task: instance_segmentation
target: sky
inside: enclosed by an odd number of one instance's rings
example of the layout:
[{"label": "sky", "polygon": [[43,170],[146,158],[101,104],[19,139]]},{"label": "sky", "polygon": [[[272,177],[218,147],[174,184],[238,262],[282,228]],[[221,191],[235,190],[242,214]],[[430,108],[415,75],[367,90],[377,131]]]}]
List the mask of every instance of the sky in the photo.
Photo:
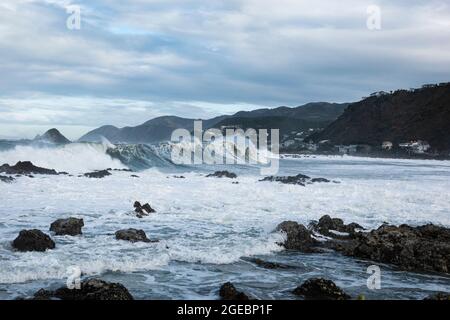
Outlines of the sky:
[{"label": "sky", "polygon": [[341,1],[327,0],[134,0],[122,1],[99,0],[0,0],[0,138],[30,138],[55,126],[69,138],[76,139],[88,131],[101,125],[110,124],[120,127],[137,125],[157,116],[172,115],[193,118],[205,118],[263,107],[296,106],[313,101],[354,102],[375,91],[419,87],[423,84],[450,81],[450,2],[446,0],[345,0]]}]

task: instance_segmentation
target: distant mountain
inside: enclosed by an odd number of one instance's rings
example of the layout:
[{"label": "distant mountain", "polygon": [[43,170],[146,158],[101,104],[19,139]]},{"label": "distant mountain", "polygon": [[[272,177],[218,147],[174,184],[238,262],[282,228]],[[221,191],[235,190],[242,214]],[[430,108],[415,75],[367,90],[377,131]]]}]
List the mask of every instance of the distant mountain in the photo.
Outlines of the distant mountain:
[{"label": "distant mountain", "polygon": [[86,142],[99,142],[103,136],[113,143],[150,143],[169,140],[173,131],[176,129],[181,128],[191,131],[193,130],[194,119],[189,119],[172,116],[165,116],[163,117],[159,117],[148,121],[136,127],[125,127],[120,129],[113,126],[104,126],[89,132],[80,138],[79,141]]},{"label": "distant mountain", "polygon": [[317,103],[310,103],[294,108],[284,107],[280,107],[272,109],[261,109],[250,111],[243,111],[236,113],[233,117],[286,117],[308,121],[316,121],[323,122],[328,121],[330,122],[336,120],[344,111],[347,107],[348,103],[339,104],[337,103],[315,102]]},{"label": "distant mountain", "polygon": [[[244,128],[277,128],[283,131],[301,129],[308,126],[313,127],[323,127],[338,117],[349,104],[317,103],[311,103],[306,105],[294,108],[283,107],[272,109],[262,109],[246,112],[242,111],[232,115],[225,115],[202,121],[204,129],[230,124],[239,124]],[[151,143],[170,140],[172,132],[176,129],[181,128],[193,131],[194,119],[189,119],[172,116],[165,116],[150,120],[138,126],[132,127],[118,128],[110,125],[101,127],[89,132],[80,138],[79,141],[90,142],[100,142],[103,136],[113,143]],[[255,120],[248,121],[250,118]]]},{"label": "distant mountain", "polygon": [[396,143],[414,140],[426,140],[435,150],[450,150],[450,83],[443,83],[439,85],[425,85],[421,89],[401,90],[389,93],[381,92],[375,93],[359,102],[351,104],[341,116],[320,133],[315,134],[310,137],[314,141],[329,140],[335,144],[367,144],[375,146],[381,145],[382,141],[390,141]]},{"label": "distant mountain", "polygon": [[71,142],[56,129],[54,128],[49,130],[42,135],[37,135],[33,141],[44,142],[56,144],[66,144]]}]

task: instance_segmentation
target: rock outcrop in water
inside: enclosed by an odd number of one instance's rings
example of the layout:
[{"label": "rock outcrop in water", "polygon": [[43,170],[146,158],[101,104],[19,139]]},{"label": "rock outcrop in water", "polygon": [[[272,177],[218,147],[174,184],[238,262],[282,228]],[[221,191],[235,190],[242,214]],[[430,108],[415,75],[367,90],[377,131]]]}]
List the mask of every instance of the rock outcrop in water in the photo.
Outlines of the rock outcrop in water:
[{"label": "rock outcrop in water", "polygon": [[383,225],[377,229],[367,233],[363,232],[356,233],[354,238],[346,241],[330,241],[330,247],[341,252],[345,255],[358,258],[396,265],[403,270],[436,272],[449,273],[450,269],[450,229],[429,224],[424,226],[414,227],[406,225],[397,226]]},{"label": "rock outcrop in water", "polygon": [[118,283],[112,283],[97,279],[91,279],[81,282],[81,288],[72,290],[66,287],[62,287],[54,291],[51,291],[42,289],[34,294],[33,300],[51,300],[55,299],[62,300],[133,300],[133,296],[129,292],[126,287]]},{"label": "rock outcrop in water", "polygon": [[57,170],[38,167],[33,165],[33,163],[29,161],[19,161],[16,165],[12,166],[8,164],[3,164],[5,165],[0,166],[0,173],[4,173],[14,175],[26,175],[33,174],[54,175],[58,175],[58,174]]},{"label": "rock outcrop in water", "polygon": [[323,235],[334,238],[343,238],[354,237],[358,230],[364,230],[363,227],[356,223],[344,224],[343,220],[338,218],[332,218],[328,215],[324,215],[326,216],[321,217],[318,223],[311,223],[310,227],[311,226],[314,231],[318,232]]},{"label": "rock outcrop in water", "polygon": [[137,200],[134,204],[134,208],[138,218],[142,218],[142,217],[156,212],[156,210],[155,210],[147,203],[143,205],[138,201]]},{"label": "rock outcrop in water", "polygon": [[107,170],[100,170],[98,171],[91,172],[89,173],[85,173],[84,176],[90,178],[94,178],[98,179],[103,178],[107,176],[109,176],[112,174]]},{"label": "rock outcrop in water", "polygon": [[312,237],[312,232],[303,225],[293,221],[285,221],[277,226],[276,231],[285,233],[286,237],[285,241],[282,245],[289,250],[295,250],[307,253],[317,252],[321,251],[315,247],[320,243]]},{"label": "rock outcrop in water", "polygon": [[331,181],[327,179],[323,178],[312,178],[308,176],[301,174],[299,174],[295,176],[272,176],[266,177],[258,181],[263,182],[269,181],[270,182],[279,182],[285,184],[291,184],[295,185],[306,186],[307,184],[320,183],[330,183]]},{"label": "rock outcrop in water", "polygon": [[296,267],[289,265],[279,263],[275,262],[265,261],[261,259],[255,258],[245,258],[242,260],[245,260],[255,264],[260,267],[266,269],[295,269]]},{"label": "rock outcrop in water", "polygon": [[227,282],[221,286],[219,293],[220,297],[224,300],[250,300],[248,296],[244,293],[237,290],[233,284],[229,282]]},{"label": "rock outcrop in water", "polygon": [[321,278],[314,278],[306,281],[300,286],[296,288],[293,292],[296,295],[303,296],[307,300],[347,300],[352,298],[348,295],[341,289],[332,281]]},{"label": "rock outcrop in water", "polygon": [[225,170],[226,171],[217,171],[211,174],[208,174],[206,177],[226,178],[234,179],[238,177],[237,176],[236,174]]},{"label": "rock outcrop in water", "polygon": [[126,229],[117,231],[115,234],[116,239],[118,240],[122,240],[131,242],[135,243],[136,242],[156,242],[158,241],[153,241],[147,238],[146,234],[143,230],[139,230],[131,228],[130,229]]},{"label": "rock outcrop in water", "polygon": [[82,228],[84,225],[84,220],[82,219],[73,218],[71,217],[72,218],[63,219],[59,219],[52,223],[49,230],[55,232],[56,235],[68,235],[73,236],[82,234]]},{"label": "rock outcrop in water", "polygon": [[0,182],[8,183],[12,183],[15,179],[13,177],[5,176],[0,175]]},{"label": "rock outcrop in water", "polygon": [[18,236],[12,243],[13,248],[14,248],[21,252],[34,251],[44,252],[48,249],[54,249],[55,245],[54,241],[47,235],[41,231],[36,229],[31,230],[21,230]]},{"label": "rock outcrop in water", "polygon": [[433,294],[425,298],[424,300],[441,301],[450,301],[450,293],[440,292]]}]

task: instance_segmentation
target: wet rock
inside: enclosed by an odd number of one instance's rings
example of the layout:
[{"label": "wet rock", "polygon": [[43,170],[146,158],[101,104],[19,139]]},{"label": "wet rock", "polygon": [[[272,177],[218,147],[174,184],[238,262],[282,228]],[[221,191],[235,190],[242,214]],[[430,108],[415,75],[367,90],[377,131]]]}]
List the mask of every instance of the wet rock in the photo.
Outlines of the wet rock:
[{"label": "wet rock", "polygon": [[52,299],[65,300],[133,300],[133,296],[129,292],[123,284],[116,283],[112,283],[97,279],[89,279],[81,283],[80,289],[70,289],[65,286],[54,291],[50,291],[42,289],[35,293],[33,300],[48,300]]},{"label": "wet rock", "polygon": [[318,245],[318,241],[313,238],[310,230],[309,230],[303,225],[293,221],[285,221],[277,226],[276,231],[280,232],[284,232],[286,235],[286,241],[282,244],[286,249],[291,250],[295,250],[307,253],[318,252],[321,251],[314,246]]},{"label": "wet rock", "polygon": [[323,178],[312,178],[308,176],[301,174],[299,174],[295,176],[272,176],[266,177],[258,181],[264,182],[266,181],[273,182],[277,182],[285,184],[291,184],[295,185],[306,186],[306,184],[319,183],[327,183],[331,182],[330,180]]},{"label": "wet rock", "polygon": [[177,175],[173,176],[173,178],[180,179],[187,179],[183,176],[175,176]]},{"label": "wet rock", "polygon": [[50,175],[58,175],[58,172],[53,169],[50,169],[38,167],[33,165],[32,162],[26,161],[19,161],[16,165],[12,166],[8,164],[3,164],[5,165],[0,166],[0,173],[12,174],[17,175],[39,174]]},{"label": "wet rock", "polygon": [[108,171],[112,171],[127,172],[134,172],[133,170],[129,169],[108,169]]},{"label": "wet rock", "polygon": [[219,294],[223,301],[224,300],[249,300],[249,297],[244,293],[237,290],[232,283],[228,282],[224,284],[223,284],[220,289]]},{"label": "wet rock", "polygon": [[151,213],[155,213],[156,211],[147,203],[143,205],[138,201],[137,200],[134,204],[135,211],[138,217],[141,218],[143,217],[141,216],[145,216]]},{"label": "wet rock", "polygon": [[49,230],[55,232],[56,235],[68,235],[73,236],[82,234],[82,228],[84,225],[84,221],[83,219],[71,218],[73,217],[66,219],[59,219],[52,223]]},{"label": "wet rock", "polygon": [[288,265],[274,262],[265,261],[261,259],[255,258],[246,258],[248,259],[243,259],[255,264],[260,267],[267,269],[293,269],[296,267]]},{"label": "wet rock", "polygon": [[84,176],[90,178],[98,178],[96,179],[107,177],[105,176],[109,176],[112,174],[107,170],[100,170],[98,171],[91,172],[89,173],[85,173]]},{"label": "wet rock", "polygon": [[209,174],[205,177],[210,177],[225,178],[223,177],[233,179],[237,178],[237,175],[234,173],[227,171],[217,171],[211,174]]},{"label": "wet rock", "polygon": [[12,242],[12,246],[19,251],[23,252],[30,251],[36,251],[43,252],[49,249],[55,249],[55,243],[50,237],[39,230],[34,229],[32,230],[24,230],[20,231],[19,236]]},{"label": "wet rock", "polygon": [[332,281],[321,278],[314,278],[306,281],[300,286],[296,288],[293,292],[296,295],[302,296],[308,300],[347,300],[352,298],[348,295],[341,289]]},{"label": "wet rock", "polygon": [[131,228],[130,229],[120,230],[115,233],[115,236],[117,240],[123,240],[133,242],[133,243],[138,242],[156,242],[158,241],[153,241],[147,238],[146,234],[143,230],[139,230]]},{"label": "wet rock", "polygon": [[137,175],[132,175],[129,177],[135,178],[139,178],[139,176]]},{"label": "wet rock", "polygon": [[353,239],[346,241],[331,241],[331,247],[336,250],[341,251],[344,255],[395,265],[404,270],[413,271],[423,271],[449,273],[450,269],[450,229],[443,227],[436,226],[431,224],[418,227],[413,227],[406,225],[402,225],[398,227],[385,224],[376,230],[366,233],[357,233]]},{"label": "wet rock", "polygon": [[6,183],[12,183],[15,179],[13,177],[5,176],[0,175],[0,181]]},{"label": "wet rock", "polygon": [[424,300],[444,301],[450,301],[450,293],[440,292],[433,294],[425,298]]},{"label": "wet rock", "polygon": [[344,224],[343,220],[338,218],[332,218],[328,215],[323,215],[325,216],[321,217],[318,223],[312,223],[311,225],[314,231],[318,232],[323,235],[330,237],[337,238],[342,238],[353,237],[358,230],[364,230],[364,228],[358,224],[354,223],[347,224],[349,225]]}]

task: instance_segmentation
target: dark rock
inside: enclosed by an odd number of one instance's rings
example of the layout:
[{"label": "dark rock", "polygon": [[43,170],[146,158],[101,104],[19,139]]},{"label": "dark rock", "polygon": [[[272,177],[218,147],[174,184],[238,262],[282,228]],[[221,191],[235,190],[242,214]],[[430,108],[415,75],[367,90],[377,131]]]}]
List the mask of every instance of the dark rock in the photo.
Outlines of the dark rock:
[{"label": "dark rock", "polygon": [[134,178],[138,178],[140,177],[136,175],[132,175],[130,177]]},{"label": "dark rock", "polygon": [[256,258],[247,258],[249,259],[244,259],[259,266],[260,267],[267,269],[293,269],[296,267],[288,265],[272,262],[266,261]]},{"label": "dark rock", "polygon": [[19,236],[12,242],[12,246],[19,251],[23,252],[30,251],[38,251],[43,252],[49,249],[54,249],[55,245],[54,241],[47,235],[42,232],[42,231],[34,229],[35,230],[24,230],[20,231]]},{"label": "dark rock", "polygon": [[[313,229],[321,234],[329,237],[338,238],[342,238],[353,237],[355,234],[357,229],[364,230],[364,228],[358,224],[354,223],[349,224],[345,225],[342,219],[336,218],[332,218],[328,215],[324,215],[326,216],[321,217],[318,223],[311,225]],[[336,231],[342,233],[347,233],[349,236],[335,234],[331,231]]]},{"label": "dark rock", "polygon": [[311,179],[311,182],[314,183],[330,183],[331,181],[327,179],[323,178],[315,178]]},{"label": "dark rock", "polygon": [[205,177],[210,177],[225,178],[223,177],[233,179],[237,178],[237,175],[234,173],[227,171],[217,171],[211,174],[209,174]]},{"label": "dark rock", "polygon": [[134,172],[133,170],[129,169],[108,169],[110,172],[111,170],[114,171],[129,172]]},{"label": "dark rock", "polygon": [[5,176],[0,175],[0,181],[3,182],[8,183],[12,183],[15,179],[13,177]]},{"label": "dark rock", "polygon": [[232,283],[228,282],[221,286],[219,293],[220,297],[224,300],[249,300],[249,297],[244,293],[237,290]]},{"label": "dark rock", "polygon": [[98,178],[96,179],[107,177],[105,176],[109,176],[112,174],[107,170],[99,170],[101,171],[96,171],[88,173],[85,173],[84,176],[90,178]]},{"label": "dark rock", "polygon": [[123,240],[133,242],[133,243],[138,242],[158,242],[156,241],[151,241],[151,240],[147,238],[146,234],[143,230],[139,230],[130,228],[131,229],[120,230],[115,233],[116,239],[119,240]]},{"label": "dark rock", "polygon": [[143,205],[138,201],[137,200],[134,204],[135,211],[140,218],[145,215],[147,215],[151,213],[155,213],[156,211],[147,203]]},{"label": "dark rock", "polygon": [[343,290],[336,286],[336,285],[333,281],[320,278],[314,278],[306,281],[300,286],[296,288],[293,292],[296,295],[304,296],[303,297],[308,300],[347,300],[351,298],[350,296],[346,294]]},{"label": "dark rock", "polygon": [[122,284],[116,283],[111,283],[97,279],[88,279],[90,280],[82,281],[80,289],[70,289],[65,286],[54,291],[50,291],[42,289],[37,292],[34,296],[33,300],[47,300],[51,299],[68,300],[133,300],[133,296],[129,292]]},{"label": "dark rock", "polygon": [[296,185],[305,186],[306,184],[330,182],[332,182],[327,179],[323,178],[312,178],[308,176],[301,174],[299,174],[295,176],[272,176],[266,177],[258,181],[263,182],[267,181],[272,182],[279,182],[285,184],[292,184]]},{"label": "dark rock", "polygon": [[346,241],[331,241],[331,247],[336,250],[340,251],[345,255],[395,265],[404,270],[413,271],[423,271],[449,273],[450,269],[450,229],[443,227],[436,226],[431,224],[418,227],[413,227],[406,225],[402,225],[398,227],[385,224],[376,230],[366,233],[357,233],[353,239]]},{"label": "dark rock", "polygon": [[424,300],[444,301],[450,301],[450,293],[439,292],[425,298]]},{"label": "dark rock", "polygon": [[173,176],[173,178],[180,179],[185,179],[185,177],[183,176],[175,176],[177,175]]},{"label": "dark rock", "polygon": [[59,219],[52,223],[49,230],[55,232],[56,235],[68,235],[73,236],[82,234],[82,230],[81,230],[84,225],[84,223],[83,219],[71,218],[67,218],[69,219]]},{"label": "dark rock", "polygon": [[50,175],[58,175],[58,173],[53,169],[48,169],[35,166],[30,162],[28,161],[19,161],[16,165],[12,166],[8,164],[3,164],[5,165],[0,166],[0,173],[12,174],[17,175],[39,174]]},{"label": "dark rock", "polygon": [[319,243],[312,237],[312,233],[303,225],[293,221],[285,221],[277,226],[276,231],[285,233],[287,238],[283,245],[286,249],[291,250],[295,250],[307,253],[318,252],[319,250],[315,247]]}]

